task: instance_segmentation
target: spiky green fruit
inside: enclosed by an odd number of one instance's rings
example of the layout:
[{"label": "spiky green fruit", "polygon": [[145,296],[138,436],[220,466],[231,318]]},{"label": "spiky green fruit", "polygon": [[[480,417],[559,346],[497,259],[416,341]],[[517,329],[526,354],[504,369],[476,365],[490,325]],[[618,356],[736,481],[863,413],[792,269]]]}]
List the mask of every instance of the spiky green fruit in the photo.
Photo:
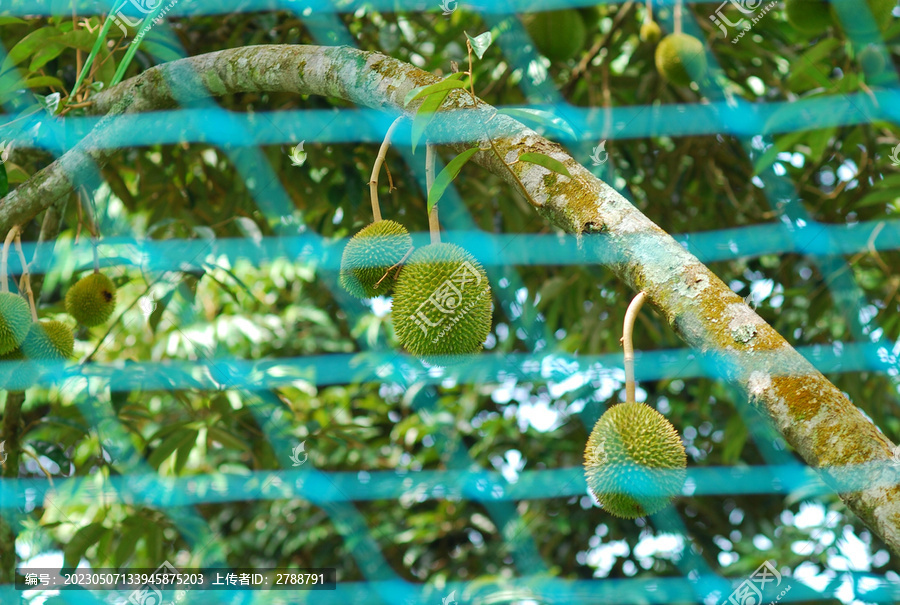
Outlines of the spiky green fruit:
[{"label": "spiky green fruit", "polygon": [[65,299],[66,311],[81,324],[90,327],[102,324],[108,320],[115,309],[116,295],[116,288],[112,281],[104,274],[94,272],[82,278],[68,290]]},{"label": "spiky green fruit", "polygon": [[[615,516],[630,519],[656,513],[667,505],[672,496],[643,494],[636,497],[623,493],[631,489],[677,491],[683,485],[686,454],[678,433],[669,421],[657,411],[643,403],[627,402],[610,407],[594,426],[585,449],[585,473],[588,486],[603,507]],[[663,473],[653,471],[677,471]]]},{"label": "spiky green fruit", "polygon": [[662,39],[656,49],[655,56],[655,61],[658,72],[668,81],[679,86],[688,86],[692,80],[701,80],[707,71],[707,62],[703,43],[695,37],[683,34],[670,34]]},{"label": "spiky green fruit", "polygon": [[392,220],[382,220],[373,223],[363,229],[348,242],[343,253],[340,274],[340,284],[352,295],[359,298],[366,298],[388,294],[393,288],[397,273],[395,269],[388,274],[388,270],[401,261],[412,247],[412,239],[404,226]]},{"label": "spiky green fruit", "polygon": [[0,294],[0,354],[8,353],[20,346],[28,332],[32,320],[28,304],[24,298],[16,294],[6,292]]},{"label": "spiky green fruit", "polygon": [[453,357],[477,353],[481,350],[491,328],[491,291],[486,272],[473,256],[459,246],[447,242],[424,246],[412,254],[401,271],[395,287],[392,310],[394,328],[398,339],[405,349],[412,354],[437,364],[453,362]]},{"label": "spiky green fruit", "polygon": [[566,61],[573,58],[584,46],[587,39],[587,31],[584,21],[576,9],[565,9],[554,11],[539,12],[532,15],[526,26],[526,30],[532,39],[538,51],[552,61]]},{"label": "spiky green fruit", "polygon": [[23,353],[30,359],[37,361],[62,361],[70,358],[74,350],[74,338],[73,331],[64,323],[53,320],[44,320],[32,323],[28,333],[21,347]]},{"label": "spiky green fruit", "polygon": [[653,44],[659,41],[662,35],[661,27],[654,21],[647,21],[642,24],[640,30],[640,40],[647,43]]},{"label": "spiky green fruit", "polygon": [[825,0],[785,0],[785,14],[788,21],[793,27],[802,32],[812,34],[822,33],[834,23],[830,7],[830,3]]},{"label": "spiky green fruit", "polygon": [[19,347],[12,351],[0,356],[0,390],[18,391],[27,389],[35,382],[38,377],[38,372],[36,366],[27,360]]}]

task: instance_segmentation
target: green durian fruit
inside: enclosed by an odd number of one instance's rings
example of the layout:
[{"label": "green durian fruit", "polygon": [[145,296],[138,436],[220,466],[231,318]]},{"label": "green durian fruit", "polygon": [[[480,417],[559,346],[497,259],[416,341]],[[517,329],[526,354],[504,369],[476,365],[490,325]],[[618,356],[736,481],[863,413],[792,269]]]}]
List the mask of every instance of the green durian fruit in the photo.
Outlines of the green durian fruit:
[{"label": "green durian fruit", "polygon": [[670,83],[680,86],[688,86],[692,80],[701,80],[707,71],[707,63],[703,43],[698,39],[687,34],[670,34],[661,40],[655,51],[655,62],[659,73]]},{"label": "green durian fruit", "polygon": [[833,24],[833,17],[830,8],[830,3],[825,0],[785,0],[785,14],[788,21],[793,27],[802,32],[812,34],[820,34]]},{"label": "green durian fruit", "polygon": [[647,43],[654,44],[660,40],[662,36],[662,32],[660,26],[654,21],[647,21],[642,24],[640,30],[640,40]]},{"label": "green durian fruit", "polygon": [[28,303],[23,297],[12,293],[0,293],[0,354],[8,353],[20,346],[27,334],[32,322],[31,312]]},{"label": "green durian fruit", "polygon": [[395,286],[392,310],[393,325],[398,339],[408,352],[436,364],[453,363],[454,357],[479,353],[491,329],[491,291],[486,272],[473,256],[459,246],[448,243],[439,243],[426,246],[413,253],[402,269]]},{"label": "green durian fruit", "polygon": [[28,358],[37,361],[63,361],[69,359],[74,353],[74,335],[72,329],[62,322],[51,320],[43,320],[38,322],[33,322],[21,347],[23,353]]},{"label": "green durian fruit", "polygon": [[[630,488],[651,486],[671,492],[677,491],[683,485],[686,454],[678,433],[669,421],[656,410],[643,403],[627,402],[610,407],[594,426],[585,449],[585,473],[588,486],[604,509],[618,517],[633,519],[658,512],[668,504],[672,496],[658,495],[642,495],[635,497],[623,492]],[[653,471],[681,471],[672,473],[653,473]]]},{"label": "green durian fruit", "polygon": [[587,39],[587,30],[584,21],[578,11],[573,9],[539,12],[532,14],[527,22],[526,30],[540,53],[552,61],[566,61],[575,57],[579,50],[583,48]]},{"label": "green durian fruit", "polygon": [[397,273],[395,269],[385,277],[389,269],[401,261],[412,247],[412,239],[404,226],[392,220],[382,220],[373,223],[363,229],[348,242],[343,253],[340,274],[340,283],[349,293],[358,298],[367,298],[388,294],[393,288]]},{"label": "green durian fruit", "polygon": [[116,297],[116,288],[112,281],[104,274],[95,272],[82,278],[68,290],[65,299],[66,311],[80,323],[86,326],[91,327],[102,324],[108,320],[115,309]]}]

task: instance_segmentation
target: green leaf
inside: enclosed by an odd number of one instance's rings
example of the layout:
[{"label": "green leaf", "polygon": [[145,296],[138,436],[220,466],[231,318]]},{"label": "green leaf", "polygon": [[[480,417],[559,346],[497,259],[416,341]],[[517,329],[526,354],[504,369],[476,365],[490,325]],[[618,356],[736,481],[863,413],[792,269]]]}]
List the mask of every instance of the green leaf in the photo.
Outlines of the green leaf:
[{"label": "green leaf", "polygon": [[477,146],[461,153],[451,160],[436,178],[428,195],[427,208],[429,212],[439,200],[446,189],[459,173],[461,169],[472,156],[480,150]]},{"label": "green leaf", "polygon": [[404,101],[404,105],[407,105],[411,102],[423,97],[446,90],[457,89],[463,89],[467,86],[463,82],[457,79],[447,79],[432,85],[427,86],[423,88],[410,91]]},{"label": "green leaf", "polygon": [[475,53],[478,58],[482,59],[484,54],[492,43],[493,39],[491,32],[487,31],[473,38],[467,32],[465,34]]},{"label": "green leaf", "polygon": [[412,151],[414,154],[419,141],[442,103],[451,90],[447,89],[430,95],[423,101],[419,108],[413,121],[411,136]]},{"label": "green leaf", "polygon": [[408,92],[404,100],[404,106],[408,105],[413,100],[422,96],[426,96],[438,91],[433,89],[429,92],[424,92],[447,82],[458,81],[465,75],[463,72],[458,72],[450,75],[440,82],[415,88]]},{"label": "green leaf", "polygon": [[66,47],[64,44],[52,44],[52,42],[35,53],[29,66],[29,70],[32,72],[36,72],[49,62],[59,56]]},{"label": "green leaf", "polygon": [[193,429],[188,431],[183,437],[182,442],[178,447],[174,469],[175,474],[180,474],[187,462],[191,451],[196,444],[197,438],[199,434],[199,430]]},{"label": "green leaf", "polygon": [[0,164],[0,198],[4,197],[8,194],[9,190],[9,186],[7,173],[5,164]]},{"label": "green leaf", "polygon": [[236,435],[221,428],[213,426],[208,429],[208,434],[210,439],[219,443],[228,448],[241,451],[251,451],[251,445]]},{"label": "green leaf", "polygon": [[95,522],[81,528],[75,533],[64,549],[64,566],[73,568],[77,566],[87,549],[91,546],[99,541],[102,536],[107,530],[101,522]]},{"label": "green leaf", "polygon": [[125,528],[121,535],[113,556],[113,566],[117,568],[122,567],[134,553],[137,543],[144,531],[144,527],[141,519],[133,517],[129,517],[124,521]]},{"label": "green leaf", "polygon": [[525,153],[520,156],[519,160],[539,165],[552,171],[567,177],[571,178],[571,175],[565,165],[547,155],[539,153]]},{"label": "green leaf", "polygon": [[568,122],[550,112],[542,110],[522,108],[506,108],[499,110],[499,113],[507,115],[527,125],[533,124],[557,131],[565,133],[576,139],[578,138],[576,134]]},{"label": "green leaf", "polygon": [[27,24],[27,22],[23,20],[16,17],[8,16],[0,16],[0,26],[12,24]]},{"label": "green leaf", "polygon": [[0,74],[4,74],[17,65],[40,50],[45,46],[47,40],[60,35],[60,30],[54,27],[44,27],[33,32],[27,35],[18,42],[9,52],[0,69]]},{"label": "green leaf", "polygon": [[92,33],[84,29],[77,29],[48,39],[47,43],[60,44],[72,48],[85,51],[90,51],[96,41],[96,33]]},{"label": "green leaf", "polygon": [[54,86],[58,88],[64,88],[64,84],[57,78],[50,76],[38,76],[25,80],[24,85],[27,88],[36,88]]},{"label": "green leaf", "polygon": [[154,468],[158,469],[162,463],[172,455],[176,451],[189,443],[196,442],[197,435],[197,431],[193,429],[182,428],[164,439],[148,458],[148,464]]},{"label": "green leaf", "polygon": [[184,57],[176,50],[166,45],[149,40],[146,38],[142,40],[142,49],[151,54],[154,58],[160,62],[166,62],[178,60]]}]

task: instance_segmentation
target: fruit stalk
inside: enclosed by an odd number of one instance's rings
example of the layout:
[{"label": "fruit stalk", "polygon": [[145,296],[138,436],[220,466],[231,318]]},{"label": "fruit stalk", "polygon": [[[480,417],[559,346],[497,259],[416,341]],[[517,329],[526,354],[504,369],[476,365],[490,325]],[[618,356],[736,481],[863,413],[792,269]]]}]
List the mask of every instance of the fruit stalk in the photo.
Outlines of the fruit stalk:
[{"label": "fruit stalk", "polygon": [[8,282],[8,255],[9,247],[18,232],[19,228],[18,225],[14,225],[8,233],[5,239],[2,251],[2,258],[0,258],[0,292],[5,293],[9,293]]},{"label": "fruit stalk", "polygon": [[683,8],[683,0],[677,0],[674,10],[674,28],[675,34],[682,34]]},{"label": "fruit stalk", "polygon": [[30,282],[30,276],[28,270],[27,262],[21,244],[21,233],[17,230],[15,238],[15,246],[21,262],[23,273],[20,282],[20,290],[24,289],[27,295],[29,301],[32,318],[36,323],[38,319],[34,297]]},{"label": "fruit stalk", "polygon": [[377,189],[380,170],[387,153],[393,133],[397,126],[404,116],[400,116],[391,124],[386,133],[384,139],[374,163],[369,183],[374,222],[382,220]]},{"label": "fruit stalk", "polygon": [[647,294],[643,291],[638,293],[630,303],[625,315],[622,340],[624,351],[624,365],[626,381],[626,402],[635,402],[634,352],[632,338],[634,323]]},{"label": "fruit stalk", "polygon": [[649,23],[653,21],[653,15],[652,0],[646,0],[646,9],[644,23]]},{"label": "fruit stalk", "polygon": [[[426,145],[426,184],[427,190],[426,195],[426,199],[429,197],[435,180],[435,153],[433,144]],[[440,243],[440,229],[438,213],[438,205],[436,202],[429,212],[428,218],[429,222],[429,230],[432,244]]]}]

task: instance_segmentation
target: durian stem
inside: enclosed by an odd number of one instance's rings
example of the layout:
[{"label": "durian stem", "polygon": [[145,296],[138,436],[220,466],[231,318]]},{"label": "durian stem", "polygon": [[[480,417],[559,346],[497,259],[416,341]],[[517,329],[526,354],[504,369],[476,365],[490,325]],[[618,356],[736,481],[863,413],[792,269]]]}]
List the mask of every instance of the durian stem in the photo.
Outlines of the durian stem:
[{"label": "durian stem", "polygon": [[683,8],[682,0],[677,0],[674,10],[674,25],[676,34],[682,34]]},{"label": "durian stem", "polygon": [[646,0],[646,10],[644,22],[649,23],[653,21],[653,15],[652,0]]},{"label": "durian stem", "polygon": [[95,274],[100,272],[99,259],[98,252],[97,241],[96,237],[92,237],[91,243],[92,244],[94,271]]},{"label": "durian stem", "polygon": [[[426,199],[430,195],[435,179],[435,153],[433,144],[428,144],[426,148],[426,184],[427,190]],[[429,230],[432,244],[436,244],[441,242],[440,233],[440,227],[438,213],[438,205],[436,202],[429,212],[428,218],[429,220]]]},{"label": "durian stem", "polygon": [[642,291],[637,294],[629,305],[626,312],[624,321],[622,342],[624,350],[624,362],[626,394],[626,402],[635,402],[635,396],[634,353],[632,338],[634,323],[646,296],[646,293]]},{"label": "durian stem", "polygon": [[37,323],[38,319],[34,297],[30,282],[30,276],[28,270],[28,265],[21,244],[21,234],[17,232],[15,239],[16,250],[19,256],[22,267],[23,274],[20,283],[20,290],[24,289],[27,295],[29,301],[33,321]]},{"label": "durian stem", "polygon": [[18,232],[19,228],[19,225],[14,225],[8,233],[5,239],[2,251],[2,258],[0,258],[0,292],[5,293],[9,293],[8,280],[8,257],[9,247]]},{"label": "durian stem", "polygon": [[382,220],[377,188],[379,175],[381,167],[384,162],[388,148],[394,131],[400,121],[404,119],[404,116],[400,116],[391,124],[387,131],[374,163],[369,183],[373,217],[375,222]]}]

